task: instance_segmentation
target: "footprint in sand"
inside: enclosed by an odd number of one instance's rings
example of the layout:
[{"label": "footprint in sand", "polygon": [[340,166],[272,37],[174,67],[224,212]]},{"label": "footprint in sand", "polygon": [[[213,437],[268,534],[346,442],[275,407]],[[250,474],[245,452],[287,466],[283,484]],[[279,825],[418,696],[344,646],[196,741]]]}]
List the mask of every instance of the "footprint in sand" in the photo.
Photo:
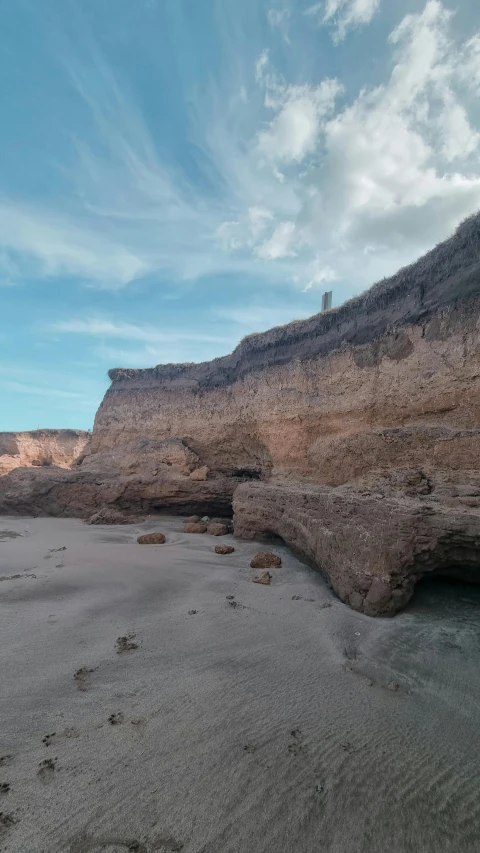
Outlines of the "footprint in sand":
[{"label": "footprint in sand", "polygon": [[122,712],[116,712],[118,713],[113,713],[109,716],[108,721],[111,725],[118,725],[123,723],[124,721],[124,716]]},{"label": "footprint in sand", "polygon": [[116,644],[116,648],[117,654],[121,654],[130,652],[138,649],[138,644],[134,642],[136,636],[133,632],[124,636],[117,638]]},{"label": "footprint in sand", "polygon": [[51,745],[53,739],[56,735],[56,733],[51,733],[53,734],[46,735],[43,739],[42,741],[47,748]]},{"label": "footprint in sand", "polygon": [[65,737],[70,739],[72,738],[76,738],[80,737],[80,731],[75,727],[76,726],[66,727],[63,733]]},{"label": "footprint in sand", "polygon": [[9,754],[1,756],[0,757],[0,767],[6,766],[10,765],[13,761],[13,755]]},{"label": "footprint in sand", "polygon": [[53,777],[56,769],[56,764],[54,759],[46,759],[39,764],[38,767],[37,775],[43,783],[48,784],[53,781]]},{"label": "footprint in sand", "polygon": [[7,794],[10,790],[10,784],[8,783],[1,783],[0,786],[0,794]]},{"label": "footprint in sand", "polygon": [[8,814],[0,811],[0,840],[3,840],[7,834],[9,829],[17,823],[18,819],[15,818],[13,814]]},{"label": "footprint in sand", "polygon": [[74,679],[77,685],[78,690],[84,692],[89,690],[92,686],[90,678],[90,674],[96,671],[97,668],[91,668],[83,667],[77,671],[74,675]]},{"label": "footprint in sand", "polygon": [[292,754],[296,756],[304,750],[303,738],[300,729],[295,729],[290,732],[291,741],[288,746],[288,751]]}]

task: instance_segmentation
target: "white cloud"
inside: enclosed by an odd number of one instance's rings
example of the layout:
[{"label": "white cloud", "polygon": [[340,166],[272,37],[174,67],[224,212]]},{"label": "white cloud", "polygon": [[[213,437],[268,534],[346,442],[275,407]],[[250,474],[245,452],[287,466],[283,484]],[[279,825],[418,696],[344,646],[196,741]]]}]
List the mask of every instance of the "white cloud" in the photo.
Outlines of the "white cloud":
[{"label": "white cloud", "polygon": [[275,229],[269,239],[259,246],[256,250],[257,255],[261,258],[271,261],[289,256],[293,256],[296,253],[290,248],[295,230],[295,223],[290,221],[285,222],[281,222]]},{"label": "white cloud", "polygon": [[163,330],[147,326],[142,326],[122,321],[118,322],[102,319],[92,319],[80,320],[76,319],[56,322],[50,327],[53,331],[66,334],[77,334],[101,338],[109,338],[121,340],[141,341],[147,343],[157,343],[183,341],[229,344],[229,337],[205,335],[190,331],[173,329]]},{"label": "white cloud", "polygon": [[[390,40],[397,50],[390,78],[384,85],[362,91],[356,100],[328,122],[325,129],[325,155],[322,174],[328,176],[310,196],[302,217],[306,223],[303,235],[314,246],[331,221],[335,221],[335,241],[353,254],[355,245],[367,243],[378,251],[392,250],[391,263],[398,263],[404,251],[411,253],[409,260],[421,249],[446,236],[463,216],[480,206],[480,176],[477,160],[467,160],[478,148],[478,131],[472,127],[457,84],[462,66],[462,52],[451,41],[449,30],[451,16],[438,0],[429,0],[422,13],[407,16],[393,33]],[[455,160],[455,171],[448,165]]]},{"label": "white cloud", "polygon": [[338,278],[337,273],[329,266],[323,266],[320,260],[316,259],[311,268],[311,277],[304,289],[305,292],[314,288],[320,287],[324,284],[333,282]]},{"label": "white cloud", "polygon": [[[267,129],[259,134],[257,142],[257,151],[273,162],[302,162],[307,155],[313,151],[318,141],[323,119],[333,111],[336,99],[342,88],[336,80],[327,79],[318,86],[290,86],[277,90],[277,97],[273,104],[279,111]],[[278,109],[279,101],[281,105]]]},{"label": "white cloud", "polygon": [[269,55],[268,50],[264,49],[256,61],[255,66],[255,78],[258,83],[262,79],[264,72],[269,60]]},{"label": "white cloud", "polygon": [[[359,92],[346,98],[341,81],[308,76],[311,57],[302,55],[303,41],[287,51],[278,41],[274,52],[282,63],[282,74],[274,68],[268,49],[263,49],[265,29],[247,35],[243,4],[219,4],[227,59],[220,73],[185,102],[185,126],[193,168],[188,171],[159,134],[154,134],[141,113],[138,98],[117,78],[94,44],[79,57],[79,39],[65,53],[65,68],[87,121],[75,136],[75,156],[63,168],[72,192],[39,206],[10,197],[0,202],[0,268],[5,280],[14,282],[24,276],[77,276],[96,286],[121,287],[146,274],[173,289],[179,280],[195,280],[205,275],[239,274],[303,292],[336,280],[346,296],[407,262],[445,236],[465,216],[480,206],[479,126],[475,98],[480,82],[480,34],[470,34],[467,41],[453,40],[454,17],[439,0],[429,0],[418,14],[405,15],[387,40],[392,62],[382,84],[362,88],[361,65],[358,70]],[[379,6],[376,0],[331,0],[306,10],[340,34],[371,19]],[[158,330],[144,329],[141,338],[115,324],[117,337],[154,346],[160,339]],[[280,3],[270,10],[270,27],[286,22],[288,7]],[[300,15],[290,33],[312,22]],[[113,339],[113,332],[103,329],[104,338]]]},{"label": "white cloud", "polygon": [[317,3],[306,9],[305,14],[311,16],[318,16],[322,23],[334,26],[334,42],[342,41],[345,37],[348,30],[370,23],[380,6],[381,0],[325,0],[325,3]]},{"label": "white cloud", "polygon": [[288,26],[290,15],[290,11],[287,6],[281,9],[273,8],[269,9],[267,17],[268,17],[268,21],[272,29],[278,28],[283,34],[285,40],[289,45],[290,41],[288,34]]}]

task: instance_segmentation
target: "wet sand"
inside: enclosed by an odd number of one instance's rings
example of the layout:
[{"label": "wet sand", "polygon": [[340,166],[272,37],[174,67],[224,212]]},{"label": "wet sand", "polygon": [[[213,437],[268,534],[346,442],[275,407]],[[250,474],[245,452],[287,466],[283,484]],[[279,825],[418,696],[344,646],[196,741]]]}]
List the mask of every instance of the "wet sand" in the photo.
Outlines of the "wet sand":
[{"label": "wet sand", "polygon": [[[337,600],[320,577],[279,546],[284,568],[272,570],[272,586],[253,585],[249,563],[259,544],[184,534],[181,519],[163,519],[125,527],[89,527],[77,520],[1,518],[0,523],[0,850],[10,853],[112,853],[166,851],[201,853],[476,853],[480,848],[480,589],[440,582],[421,587],[409,609],[392,620],[375,620],[356,613]],[[138,534],[155,530],[167,533],[165,546],[138,546],[135,541]],[[236,545],[233,556],[217,556],[213,549],[220,541]]]}]

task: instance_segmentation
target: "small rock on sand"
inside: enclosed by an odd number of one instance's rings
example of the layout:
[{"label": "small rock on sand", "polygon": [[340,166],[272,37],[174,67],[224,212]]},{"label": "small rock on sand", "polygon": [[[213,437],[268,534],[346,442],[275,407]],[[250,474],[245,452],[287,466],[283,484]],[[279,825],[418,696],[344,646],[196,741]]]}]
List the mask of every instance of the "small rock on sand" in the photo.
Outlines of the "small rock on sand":
[{"label": "small rock on sand", "polygon": [[219,523],[210,523],[207,527],[207,534],[214,536],[223,536],[228,534],[228,528],[225,524]]},{"label": "small rock on sand", "polygon": [[113,507],[104,507],[90,516],[86,521],[87,524],[94,525],[106,525],[127,524],[132,523],[132,519]]},{"label": "small rock on sand", "polygon": [[162,533],[159,532],[155,533],[151,533],[142,535],[137,538],[137,543],[142,544],[150,545],[151,544],[164,544],[166,541],[166,536]]},{"label": "small rock on sand", "polygon": [[223,555],[227,555],[232,553],[236,550],[233,546],[225,545],[219,545],[215,546],[215,553],[218,554]]},{"label": "small rock on sand", "polygon": [[397,692],[399,689],[399,683],[395,681],[393,681],[388,684],[388,688],[390,691]]},{"label": "small rock on sand", "polygon": [[260,575],[256,576],[253,580],[254,583],[269,585],[271,581],[272,576],[269,572],[265,572]]},{"label": "small rock on sand", "polygon": [[282,566],[282,562],[280,557],[272,552],[268,551],[257,552],[250,564],[252,568],[258,569],[263,568],[277,568]]},{"label": "small rock on sand", "polygon": [[205,534],[207,531],[207,526],[205,523],[201,523],[197,522],[198,523],[185,523],[184,532],[190,534]]}]

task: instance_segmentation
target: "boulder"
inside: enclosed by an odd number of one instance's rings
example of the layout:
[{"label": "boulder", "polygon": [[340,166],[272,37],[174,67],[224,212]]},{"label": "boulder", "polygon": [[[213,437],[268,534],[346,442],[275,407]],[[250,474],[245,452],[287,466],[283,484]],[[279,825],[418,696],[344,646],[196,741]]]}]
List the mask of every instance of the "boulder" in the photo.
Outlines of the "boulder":
[{"label": "boulder", "polygon": [[155,545],[158,544],[163,544],[166,542],[166,538],[164,534],[159,532],[154,533],[150,533],[142,535],[137,538],[137,543],[150,545],[151,544]]},{"label": "boulder", "polygon": [[215,553],[218,554],[223,555],[227,555],[233,553],[236,549],[232,546],[227,545],[223,544],[225,545],[217,545],[215,548]]},{"label": "boulder", "polygon": [[256,583],[266,585],[270,585],[272,576],[271,575],[268,571],[256,576],[253,580],[253,582]]},{"label": "boulder", "polygon": [[207,534],[214,536],[222,536],[227,535],[229,531],[227,526],[224,524],[210,522],[207,527]]},{"label": "boulder", "polygon": [[277,568],[282,566],[282,562],[280,557],[272,552],[268,551],[257,552],[250,564],[251,567],[256,569],[271,568]]},{"label": "boulder", "polygon": [[186,523],[184,526],[184,532],[188,534],[205,534],[207,531],[207,525],[203,523]]},{"label": "boulder", "polygon": [[186,518],[184,522],[186,524],[195,523],[199,523],[200,521],[200,517],[197,515],[193,515],[191,516]]}]

